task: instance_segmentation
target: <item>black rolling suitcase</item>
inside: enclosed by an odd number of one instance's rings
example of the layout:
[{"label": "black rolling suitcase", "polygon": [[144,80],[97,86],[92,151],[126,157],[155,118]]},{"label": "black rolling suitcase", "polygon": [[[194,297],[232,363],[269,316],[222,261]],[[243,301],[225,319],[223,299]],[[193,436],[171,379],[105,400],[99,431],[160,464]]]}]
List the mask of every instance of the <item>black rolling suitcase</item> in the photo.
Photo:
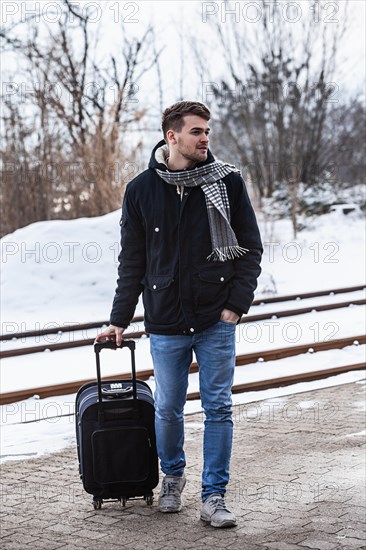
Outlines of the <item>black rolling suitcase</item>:
[{"label": "black rolling suitcase", "polygon": [[121,347],[128,347],[131,353],[132,371],[132,379],[101,381],[100,364],[100,353],[103,348],[117,349],[115,341],[97,342],[93,346],[96,354],[97,381],[83,385],[79,390],[76,397],[76,434],[80,476],[82,480],[85,491],[93,495],[93,504],[95,509],[100,509],[104,499],[118,499],[124,507],[128,498],[143,497],[150,506],[153,500],[153,490],[157,485],[159,480],[154,421],[154,403],[151,389],[145,382],[136,380],[135,363],[135,341],[123,340]]}]

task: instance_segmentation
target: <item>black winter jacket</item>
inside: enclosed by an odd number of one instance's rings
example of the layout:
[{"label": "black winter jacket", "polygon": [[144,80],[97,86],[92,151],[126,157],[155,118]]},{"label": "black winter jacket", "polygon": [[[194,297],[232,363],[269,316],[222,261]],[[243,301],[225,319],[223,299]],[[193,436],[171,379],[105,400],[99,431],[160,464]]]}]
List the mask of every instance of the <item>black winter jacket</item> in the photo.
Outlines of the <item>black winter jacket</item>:
[{"label": "black winter jacket", "polygon": [[[253,299],[258,277],[261,271],[260,262],[263,250],[255,215],[243,180],[238,173],[231,173],[223,179],[227,189],[231,212],[231,224],[240,246],[250,250],[239,258],[223,262],[206,259],[212,250],[208,219],[204,193],[200,187],[184,188],[182,194],[178,194],[176,186],[167,183],[158,176],[154,168],[167,169],[165,165],[157,162],[155,155],[156,149],[166,143],[162,139],[153,150],[148,169],[137,176],[127,185],[122,208],[121,227],[121,251],[119,255],[118,280],[109,323],[126,329],[133,317],[139,296],[143,291],[144,319],[146,332],[170,335],[199,333],[218,322],[224,307],[240,315],[248,312]],[[209,150],[207,159],[195,166],[201,166],[215,160]]]}]

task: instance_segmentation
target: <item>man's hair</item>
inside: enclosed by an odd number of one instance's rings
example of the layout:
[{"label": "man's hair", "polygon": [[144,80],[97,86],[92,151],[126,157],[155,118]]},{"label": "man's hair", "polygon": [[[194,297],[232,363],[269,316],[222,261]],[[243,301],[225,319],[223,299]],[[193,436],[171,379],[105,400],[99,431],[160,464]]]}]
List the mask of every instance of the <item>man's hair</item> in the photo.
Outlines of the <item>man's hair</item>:
[{"label": "man's hair", "polygon": [[183,117],[186,115],[195,115],[201,117],[207,121],[210,120],[211,115],[209,110],[203,103],[188,101],[180,101],[165,109],[162,115],[162,130],[165,138],[168,130],[173,130],[177,132],[181,131],[184,125],[184,121]]}]

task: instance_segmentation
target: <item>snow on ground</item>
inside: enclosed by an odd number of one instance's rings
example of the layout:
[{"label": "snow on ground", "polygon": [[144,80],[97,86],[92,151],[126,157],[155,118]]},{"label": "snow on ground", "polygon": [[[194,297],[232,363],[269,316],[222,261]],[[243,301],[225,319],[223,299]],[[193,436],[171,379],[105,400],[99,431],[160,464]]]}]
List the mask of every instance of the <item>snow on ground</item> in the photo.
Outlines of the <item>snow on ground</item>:
[{"label": "snow on ground", "polygon": [[37,328],[46,328],[48,323],[60,323],[71,324],[108,318],[112,299],[116,285],[116,268],[119,249],[119,226],[120,212],[116,211],[101,217],[38,222],[16,231],[1,240],[2,267],[1,288],[2,312],[2,333]]},{"label": "snow on ground", "polygon": [[[315,217],[308,223],[307,229],[298,233],[296,240],[292,237],[290,220],[280,220],[276,221],[272,230],[260,224],[264,246],[264,257],[262,265],[263,272],[259,281],[259,291],[272,290],[274,286],[276,291],[280,295],[296,292],[301,288],[301,292],[363,284],[365,280],[365,223],[363,217],[342,214],[337,212]],[[270,285],[273,278],[275,284]]]},{"label": "snow on ground", "polygon": [[[334,295],[335,294],[311,298],[297,299],[279,303],[262,303],[252,306],[249,314],[246,318],[246,323],[252,323],[249,318],[258,314],[267,314],[270,318],[272,314],[272,320],[267,320],[266,324],[261,327],[261,331],[265,330],[269,333],[271,326],[278,331],[275,319],[277,312],[284,310],[288,311],[299,308],[312,307],[335,303],[350,302],[366,298],[366,288],[362,290]],[[1,342],[1,347],[2,351],[21,349],[25,347],[45,346],[49,346],[53,344],[81,340],[87,340],[94,339],[97,334],[103,330],[103,326],[98,329],[94,328],[84,329],[70,333],[58,331],[58,333],[52,334],[47,334],[39,336],[14,338]],[[302,323],[296,323],[296,319],[291,319],[291,326],[287,318],[287,322],[282,330],[291,339],[296,339],[296,327]],[[252,339],[257,339],[257,331],[253,328],[259,324],[255,323],[242,330],[247,335],[247,339],[250,340],[250,332],[252,332]],[[328,326],[328,334],[323,328],[321,336],[319,327],[313,325],[314,337],[318,331],[318,337],[326,336],[330,337],[333,331],[331,325]],[[139,323],[132,323],[127,331],[130,333],[138,332],[144,330],[143,322]],[[290,331],[292,325],[293,335],[291,336]],[[355,334],[357,333],[358,327],[355,327]],[[352,305],[344,307],[354,307]]]},{"label": "snow on ground", "polygon": [[[2,333],[61,325],[108,319],[116,286],[120,211],[115,211],[104,216],[64,221],[60,220],[37,222],[4,237],[1,241],[2,270],[1,279]],[[258,216],[264,247],[264,254],[256,297],[277,294],[286,294],[362,284],[365,279],[365,221],[357,215],[335,212],[308,220],[308,228],[300,232],[294,241],[290,220],[278,220],[272,224],[266,223]],[[141,300],[135,313],[143,314]]]},{"label": "snow on ground", "polygon": [[[2,333],[108,319],[116,282],[120,210],[100,217],[63,221],[39,222],[18,230],[1,240],[2,271],[1,278]],[[363,284],[365,280],[365,227],[363,219],[357,215],[334,212],[307,221],[307,228],[299,233],[295,241],[289,220],[279,220],[270,225],[258,217],[264,245],[263,270],[255,297],[295,293]],[[2,456],[3,460],[30,457],[58,450],[69,444],[75,445],[73,407],[75,395],[47,399],[32,399],[1,407]],[[365,331],[365,306],[355,306],[327,312],[314,312],[289,319],[275,319],[239,326],[237,332],[237,353],[247,353],[267,349],[359,334]],[[94,355],[91,347],[53,352],[47,352],[2,360],[1,392],[94,377]],[[364,361],[366,346],[350,346],[341,351],[333,350],[284,359],[280,361],[248,365],[236,368],[235,383],[262,379]],[[234,396],[234,403],[248,403],[258,400],[281,396],[327,386],[350,382],[364,377],[364,371],[355,371],[321,380],[257,392],[248,392]],[[118,351],[105,359],[104,371],[106,376],[129,370],[128,355],[123,361]],[[152,368],[148,340],[142,338],[137,345],[137,369]],[[299,303],[274,304],[252,308],[249,314],[293,307]],[[313,299],[312,305],[341,300],[345,297],[335,296]],[[199,401],[186,403],[185,414],[202,410]],[[190,390],[198,389],[198,375],[191,375]],[[3,345],[3,350],[18,345],[11,342]],[[140,301],[135,314],[143,314]],[[364,293],[354,293],[354,300]],[[150,386],[154,389],[154,380],[149,380]],[[59,418],[60,412],[70,415]],[[362,412],[362,403],[356,406]],[[95,336],[88,331],[87,337]],[[38,421],[43,415],[47,419]]]}]

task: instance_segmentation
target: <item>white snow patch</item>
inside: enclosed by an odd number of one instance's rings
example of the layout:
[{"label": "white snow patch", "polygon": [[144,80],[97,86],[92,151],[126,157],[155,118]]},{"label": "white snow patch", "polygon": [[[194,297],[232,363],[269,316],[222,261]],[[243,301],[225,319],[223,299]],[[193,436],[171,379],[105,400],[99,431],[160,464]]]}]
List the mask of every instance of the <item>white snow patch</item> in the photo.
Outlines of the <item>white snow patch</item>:
[{"label": "white snow patch", "polygon": [[365,436],[366,434],[366,430],[364,430],[362,431],[356,433],[348,434],[347,435],[346,437],[356,437]]},{"label": "white snow patch", "polygon": [[[6,333],[108,319],[117,279],[117,258],[119,250],[120,210],[103,216],[66,221],[59,220],[34,223],[1,239],[1,282],[2,334]],[[280,220],[268,225],[258,216],[264,246],[263,269],[256,294],[257,298],[271,294],[289,294],[362,284],[365,279],[365,222],[354,216],[334,213],[308,220],[308,226],[294,241],[290,220]],[[74,395],[43,399],[32,399],[1,407],[1,443],[2,461],[41,456],[75,444],[74,423]],[[259,323],[249,326],[242,325],[238,328],[237,353],[246,353],[278,347],[325,340],[335,330],[334,338],[364,333],[365,309],[362,305],[335,311],[312,313],[288,319],[272,319],[272,324]],[[94,355],[91,348],[75,349],[3,359],[1,373],[1,388],[3,392],[95,377]],[[308,354],[275,362],[259,363],[236,368],[235,383],[267,379],[278,376],[364,361],[366,346],[350,346],[344,349]],[[233,395],[233,403],[240,404],[275,398],[277,404],[288,395],[351,382],[363,383],[364,371],[354,371],[321,380],[261,391]],[[118,352],[102,364],[104,377],[129,371],[129,358],[122,359]],[[137,367],[144,370],[152,367],[147,339],[141,339],[137,347]],[[298,303],[252,307],[251,313],[296,307]],[[189,401],[184,409],[186,414],[202,411],[200,401]],[[346,297],[334,296],[311,300],[313,304],[340,301]],[[188,387],[193,391],[198,389],[198,376],[192,375]],[[365,411],[365,402],[353,404],[359,410]],[[141,299],[135,313],[143,314]],[[363,292],[353,293],[355,299],[364,296]],[[8,350],[15,342],[1,346]],[[154,381],[152,377],[148,383],[154,390]],[[255,414],[248,410],[249,418],[254,418]],[[305,402],[304,410],[312,406]]]},{"label": "white snow patch", "polygon": [[[2,272],[1,281],[2,333],[45,328],[51,324],[58,326],[108,319],[117,279],[117,258],[120,247],[119,224],[121,212],[118,210],[100,217],[38,222],[17,230],[1,239]],[[286,294],[362,284],[365,279],[365,223],[363,219],[344,217],[327,214],[307,221],[308,228],[300,232],[297,239],[293,239],[291,221],[284,219],[268,224],[258,215],[264,248],[262,267],[263,271],[259,279],[256,297],[265,296],[269,293]],[[141,299],[136,310],[136,314],[143,314]]]}]

